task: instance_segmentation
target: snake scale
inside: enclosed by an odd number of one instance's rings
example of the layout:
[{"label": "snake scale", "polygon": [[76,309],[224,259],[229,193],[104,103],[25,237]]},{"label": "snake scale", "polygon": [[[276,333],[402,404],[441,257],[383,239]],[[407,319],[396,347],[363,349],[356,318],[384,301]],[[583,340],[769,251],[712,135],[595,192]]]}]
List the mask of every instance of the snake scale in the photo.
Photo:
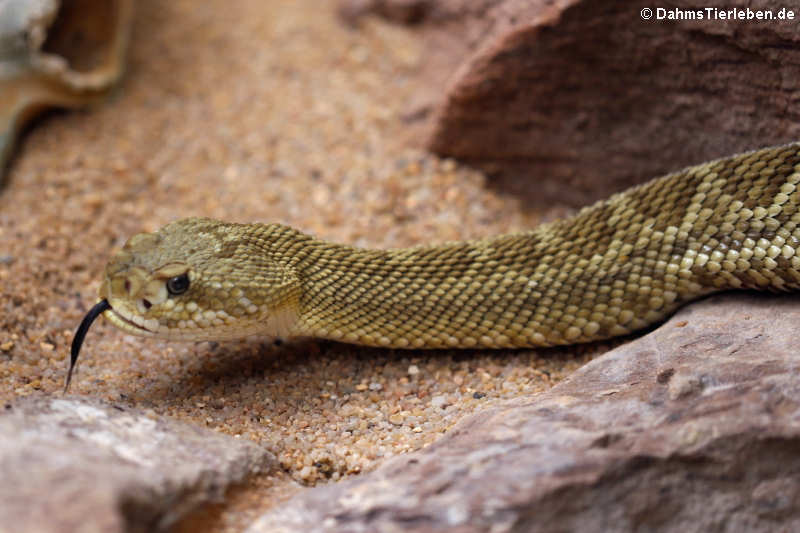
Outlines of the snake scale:
[{"label": "snake scale", "polygon": [[543,225],[530,231],[478,240],[387,250],[364,249],[322,241],[280,224],[236,224],[195,217],[174,222],[155,232],[134,235],[108,263],[99,293],[100,301],[87,316],[73,342],[73,365],[84,336],[94,317],[102,313],[112,324],[132,334],[187,341],[231,339],[256,334],[284,337],[311,336],[364,345],[400,348],[491,348],[549,346],[587,342],[627,334],[664,319],[680,305],[715,291],[744,288],[778,291],[797,289],[800,285],[800,147],[800,143],[759,150],[701,164],[629,189],[579,211],[575,216]]}]

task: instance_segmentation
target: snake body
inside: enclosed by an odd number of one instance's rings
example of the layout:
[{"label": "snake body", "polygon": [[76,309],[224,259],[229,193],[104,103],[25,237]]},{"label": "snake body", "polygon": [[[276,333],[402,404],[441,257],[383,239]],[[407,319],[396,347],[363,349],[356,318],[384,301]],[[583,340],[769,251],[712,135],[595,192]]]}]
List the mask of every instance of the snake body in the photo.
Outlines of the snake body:
[{"label": "snake body", "polygon": [[800,287],[800,189],[800,143],[747,153],[698,165],[616,194],[567,218],[525,232],[472,241],[387,250],[364,249],[326,242],[280,224],[236,224],[201,218],[182,219],[152,233],[134,235],[107,265],[99,296],[111,306],[102,314],[119,328],[134,334],[183,340],[219,340],[258,334],[278,336],[311,336],[364,345],[409,348],[553,346],[598,340],[623,335],[664,319],[682,304],[715,291],[744,288],[783,291]]}]

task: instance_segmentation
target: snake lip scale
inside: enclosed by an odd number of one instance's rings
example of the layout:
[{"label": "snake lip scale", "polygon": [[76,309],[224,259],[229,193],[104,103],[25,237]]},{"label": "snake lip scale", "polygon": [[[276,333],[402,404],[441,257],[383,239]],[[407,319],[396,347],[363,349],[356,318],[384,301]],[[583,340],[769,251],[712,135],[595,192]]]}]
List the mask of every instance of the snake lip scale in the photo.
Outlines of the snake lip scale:
[{"label": "snake lip scale", "polygon": [[[125,329],[130,329],[138,331],[141,336],[150,336],[155,334],[143,325],[135,322],[133,318],[129,319],[109,305],[109,309],[102,314],[113,323],[117,323],[124,324]],[[100,300],[104,302],[108,300]]]},{"label": "snake lip scale", "polygon": [[280,224],[236,224],[204,218],[179,219],[155,232],[134,235],[106,266],[98,303],[83,320],[73,343],[70,374],[89,324],[100,314],[128,334],[187,341],[234,339],[256,334],[278,337],[310,336],[363,345],[399,348],[510,348],[563,345],[606,339],[628,334],[664,320],[681,305],[710,293],[732,289],[790,291],[800,287],[800,142],[718,159],[663,176],[581,209],[576,215],[523,232],[477,240],[385,250],[366,249],[327,242]]}]

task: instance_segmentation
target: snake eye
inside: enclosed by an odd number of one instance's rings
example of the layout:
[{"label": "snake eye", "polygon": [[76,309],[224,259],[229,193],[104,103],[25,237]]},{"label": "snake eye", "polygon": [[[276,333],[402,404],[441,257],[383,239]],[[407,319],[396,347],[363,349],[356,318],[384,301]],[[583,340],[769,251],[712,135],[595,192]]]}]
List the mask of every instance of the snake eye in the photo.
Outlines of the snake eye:
[{"label": "snake eye", "polygon": [[177,276],[171,278],[167,280],[166,285],[169,294],[174,295],[178,295],[183,293],[187,291],[189,287],[190,283],[189,278],[187,273]]}]

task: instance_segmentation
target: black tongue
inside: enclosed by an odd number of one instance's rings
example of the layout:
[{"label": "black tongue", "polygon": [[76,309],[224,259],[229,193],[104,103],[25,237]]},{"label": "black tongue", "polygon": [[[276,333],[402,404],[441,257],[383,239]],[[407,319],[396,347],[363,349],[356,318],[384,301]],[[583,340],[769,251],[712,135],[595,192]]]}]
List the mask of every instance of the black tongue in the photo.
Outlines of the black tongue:
[{"label": "black tongue", "polygon": [[103,299],[90,309],[81,322],[72,341],[70,362],[64,390],[64,394],[68,391],[70,384],[74,367],[78,358],[82,344],[90,326],[101,313],[112,308],[107,300]]}]

